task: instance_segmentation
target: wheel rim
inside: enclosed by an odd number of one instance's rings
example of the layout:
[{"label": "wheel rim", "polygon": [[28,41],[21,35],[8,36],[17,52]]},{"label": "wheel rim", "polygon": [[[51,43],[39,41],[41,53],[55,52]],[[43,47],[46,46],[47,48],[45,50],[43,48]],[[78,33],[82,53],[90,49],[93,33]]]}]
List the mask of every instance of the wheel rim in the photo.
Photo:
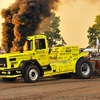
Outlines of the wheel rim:
[{"label": "wheel rim", "polygon": [[34,81],[35,80],[38,78],[38,73],[36,69],[31,69],[29,73],[29,78]]},{"label": "wheel rim", "polygon": [[88,75],[90,71],[90,68],[88,64],[87,63],[83,63],[81,66],[81,71],[83,75]]}]

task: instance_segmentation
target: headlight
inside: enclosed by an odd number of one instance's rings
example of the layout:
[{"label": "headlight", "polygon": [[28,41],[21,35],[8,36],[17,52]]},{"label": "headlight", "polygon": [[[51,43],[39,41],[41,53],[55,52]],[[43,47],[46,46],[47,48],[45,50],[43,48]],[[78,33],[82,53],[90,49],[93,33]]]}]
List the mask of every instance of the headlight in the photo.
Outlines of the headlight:
[{"label": "headlight", "polygon": [[6,67],[6,64],[3,64],[4,67]]},{"label": "headlight", "polygon": [[12,74],[10,73],[12,72],[8,71],[8,75]]}]

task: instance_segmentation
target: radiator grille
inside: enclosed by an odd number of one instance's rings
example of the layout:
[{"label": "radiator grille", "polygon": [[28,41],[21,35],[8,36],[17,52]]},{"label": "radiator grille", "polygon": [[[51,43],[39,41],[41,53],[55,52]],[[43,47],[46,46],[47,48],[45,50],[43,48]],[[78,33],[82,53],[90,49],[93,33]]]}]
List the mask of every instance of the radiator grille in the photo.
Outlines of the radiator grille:
[{"label": "radiator grille", "polygon": [[0,67],[7,67],[7,65],[6,58],[0,58]]}]

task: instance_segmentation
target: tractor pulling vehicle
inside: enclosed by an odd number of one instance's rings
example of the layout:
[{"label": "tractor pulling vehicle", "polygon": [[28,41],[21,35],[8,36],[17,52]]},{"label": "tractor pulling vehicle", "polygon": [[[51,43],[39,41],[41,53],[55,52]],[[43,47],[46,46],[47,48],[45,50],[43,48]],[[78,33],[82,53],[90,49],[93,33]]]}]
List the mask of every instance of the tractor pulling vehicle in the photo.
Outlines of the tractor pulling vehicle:
[{"label": "tractor pulling vehicle", "polygon": [[74,73],[80,78],[90,78],[90,77],[92,74],[92,66],[90,61],[85,56],[89,53],[83,52],[79,54],[79,48],[80,47],[76,46],[56,47],[52,50],[50,54],[48,52],[48,45],[47,40],[45,35],[35,35],[33,36],[28,36],[24,47],[26,47],[22,53],[21,54],[18,50],[17,52],[7,53],[0,55],[0,78],[1,76],[4,81],[13,81],[18,77],[23,77],[23,79],[27,82],[33,83],[38,81],[40,76],[41,77],[60,75],[68,73]]}]

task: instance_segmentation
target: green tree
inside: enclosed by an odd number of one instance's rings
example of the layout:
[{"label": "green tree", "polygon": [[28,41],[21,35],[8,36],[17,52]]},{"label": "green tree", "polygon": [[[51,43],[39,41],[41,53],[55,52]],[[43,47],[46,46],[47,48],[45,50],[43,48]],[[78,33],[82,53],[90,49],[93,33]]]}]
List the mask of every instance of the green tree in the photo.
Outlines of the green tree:
[{"label": "green tree", "polygon": [[87,32],[89,33],[87,36],[89,40],[89,44],[93,46],[93,45],[96,46],[96,39],[97,37],[100,41],[100,15],[97,15],[95,19],[95,24],[92,25],[92,27],[90,26]]},{"label": "green tree", "polygon": [[58,39],[60,41],[62,39],[60,33],[59,35],[60,31],[59,26],[60,20],[60,16],[56,16],[56,14],[54,13],[52,13],[52,18],[50,22],[50,26],[45,30],[43,32],[45,36],[46,34],[48,42],[51,43],[56,42]]}]

